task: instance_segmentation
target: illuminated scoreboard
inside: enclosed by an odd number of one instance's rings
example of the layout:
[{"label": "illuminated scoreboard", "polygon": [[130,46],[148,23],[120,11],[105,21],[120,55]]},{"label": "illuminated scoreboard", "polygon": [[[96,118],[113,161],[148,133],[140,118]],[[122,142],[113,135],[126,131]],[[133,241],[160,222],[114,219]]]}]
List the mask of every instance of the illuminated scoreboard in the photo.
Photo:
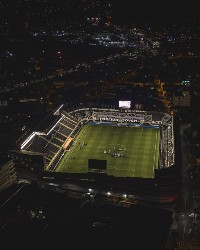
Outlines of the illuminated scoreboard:
[{"label": "illuminated scoreboard", "polygon": [[131,108],[131,101],[119,101],[119,108],[129,108],[127,109]]}]

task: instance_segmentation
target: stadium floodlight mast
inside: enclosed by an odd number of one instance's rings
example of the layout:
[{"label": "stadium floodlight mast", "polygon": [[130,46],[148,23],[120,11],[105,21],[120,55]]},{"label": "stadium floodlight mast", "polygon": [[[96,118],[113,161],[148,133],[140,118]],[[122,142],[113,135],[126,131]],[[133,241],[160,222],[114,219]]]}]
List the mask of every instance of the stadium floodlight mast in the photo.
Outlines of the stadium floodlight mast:
[{"label": "stadium floodlight mast", "polygon": [[22,149],[27,145],[30,140],[33,140],[31,139],[35,136],[36,132],[34,132],[22,143],[21,148]]},{"label": "stadium floodlight mast", "polygon": [[56,123],[47,133],[48,136],[51,132],[63,118],[63,114],[61,117]]},{"label": "stadium floodlight mast", "polygon": [[65,105],[62,104],[54,113],[54,115],[58,114],[60,109]]}]

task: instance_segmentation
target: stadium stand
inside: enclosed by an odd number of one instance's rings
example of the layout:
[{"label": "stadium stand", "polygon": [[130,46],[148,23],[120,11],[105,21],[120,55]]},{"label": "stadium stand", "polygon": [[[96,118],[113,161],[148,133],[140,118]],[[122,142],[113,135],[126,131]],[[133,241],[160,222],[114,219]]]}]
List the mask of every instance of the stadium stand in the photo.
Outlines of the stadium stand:
[{"label": "stadium stand", "polygon": [[45,165],[43,169],[53,171],[57,164],[61,158],[63,153],[63,145],[67,139],[67,138],[71,136],[76,128],[78,126],[79,122],[78,120],[72,117],[65,112],[61,113],[63,114],[57,116],[56,119],[47,119],[49,120],[47,121],[52,120],[52,124],[48,124],[45,128],[44,123],[48,120],[45,120],[39,128],[39,132],[35,132],[32,139],[23,145],[21,149],[26,150],[32,152],[36,152],[45,154],[46,163],[46,167]]}]

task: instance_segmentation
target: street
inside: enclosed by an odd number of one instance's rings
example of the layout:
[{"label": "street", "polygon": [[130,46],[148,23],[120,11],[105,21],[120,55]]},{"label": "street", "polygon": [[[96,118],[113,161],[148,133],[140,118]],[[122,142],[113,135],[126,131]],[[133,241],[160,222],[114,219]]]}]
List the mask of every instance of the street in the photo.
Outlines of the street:
[{"label": "street", "polygon": [[198,225],[196,225],[195,220],[191,215],[193,212],[192,181],[186,173],[186,170],[188,166],[190,161],[187,146],[186,139],[181,127],[180,129],[181,133],[180,134],[181,159],[181,168],[182,184],[180,188],[179,197],[177,203],[177,209],[174,213],[173,220],[173,224],[169,235],[169,239],[166,248],[167,250],[178,249],[190,249],[195,250],[200,249],[198,232],[199,230]]}]

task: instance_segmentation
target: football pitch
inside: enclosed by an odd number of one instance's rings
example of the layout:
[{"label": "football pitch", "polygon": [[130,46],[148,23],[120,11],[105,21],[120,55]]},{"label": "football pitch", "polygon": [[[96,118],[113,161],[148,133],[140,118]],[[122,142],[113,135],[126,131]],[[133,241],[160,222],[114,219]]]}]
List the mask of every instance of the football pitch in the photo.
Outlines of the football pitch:
[{"label": "football pitch", "polygon": [[107,174],[117,177],[131,177],[154,178],[154,169],[158,168],[160,136],[160,130],[159,128],[136,126],[131,127],[129,126],[117,126],[97,124],[85,124],[82,128],[78,135],[77,135],[68,151],[65,154],[56,169],[55,172],[76,173],[88,173],[88,159],[107,160]]}]

